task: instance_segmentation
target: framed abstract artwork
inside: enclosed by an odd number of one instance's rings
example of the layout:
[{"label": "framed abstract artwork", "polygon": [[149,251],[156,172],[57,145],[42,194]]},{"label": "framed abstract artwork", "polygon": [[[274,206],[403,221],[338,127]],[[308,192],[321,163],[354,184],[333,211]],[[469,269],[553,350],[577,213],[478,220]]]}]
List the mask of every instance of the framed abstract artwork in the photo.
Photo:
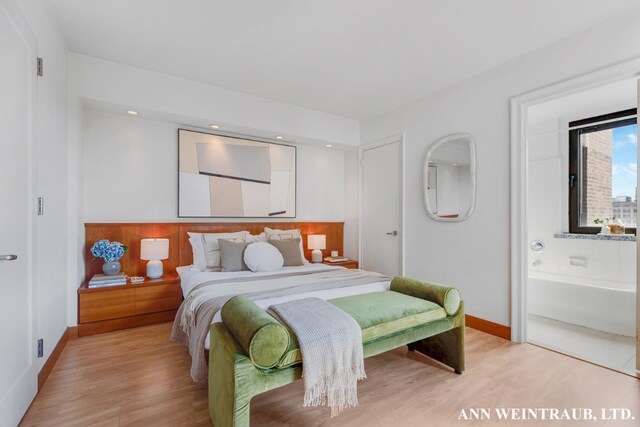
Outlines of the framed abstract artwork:
[{"label": "framed abstract artwork", "polygon": [[178,217],[195,217],[272,218],[276,217],[296,218],[296,147],[247,139],[179,129],[178,134],[179,154]]}]

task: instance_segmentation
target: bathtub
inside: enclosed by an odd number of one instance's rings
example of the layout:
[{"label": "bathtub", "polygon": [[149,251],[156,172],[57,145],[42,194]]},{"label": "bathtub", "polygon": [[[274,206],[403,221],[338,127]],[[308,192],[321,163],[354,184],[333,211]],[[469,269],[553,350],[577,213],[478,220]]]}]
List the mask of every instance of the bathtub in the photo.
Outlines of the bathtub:
[{"label": "bathtub", "polygon": [[527,289],[528,296],[527,301],[529,313],[614,334],[635,337],[636,333],[636,284],[615,284],[602,281],[588,280],[565,276],[540,273],[530,271]]}]

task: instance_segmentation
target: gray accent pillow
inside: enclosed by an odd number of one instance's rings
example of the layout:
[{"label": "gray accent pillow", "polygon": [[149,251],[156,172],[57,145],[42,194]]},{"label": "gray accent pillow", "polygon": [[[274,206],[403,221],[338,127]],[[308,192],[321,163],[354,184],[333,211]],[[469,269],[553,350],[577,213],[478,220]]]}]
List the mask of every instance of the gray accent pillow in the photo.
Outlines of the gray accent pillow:
[{"label": "gray accent pillow", "polygon": [[221,270],[222,272],[245,271],[250,271],[244,261],[244,252],[249,243],[245,242],[237,242],[227,239],[218,239],[218,243],[220,250]]},{"label": "gray accent pillow", "polygon": [[295,238],[293,239],[283,240],[271,239],[267,240],[271,245],[275,246],[282,255],[284,259],[284,266],[300,266],[304,265],[304,263],[300,251],[300,238]]}]

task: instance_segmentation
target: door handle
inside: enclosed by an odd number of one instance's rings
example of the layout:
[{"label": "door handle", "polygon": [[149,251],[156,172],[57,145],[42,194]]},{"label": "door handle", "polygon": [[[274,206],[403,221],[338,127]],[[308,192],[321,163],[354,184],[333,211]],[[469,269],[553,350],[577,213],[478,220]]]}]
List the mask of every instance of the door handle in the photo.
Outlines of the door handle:
[{"label": "door handle", "polygon": [[391,232],[387,232],[386,234],[392,236],[397,236],[398,234],[399,233],[395,230]]},{"label": "door handle", "polygon": [[18,258],[17,255],[0,255],[0,261],[12,261],[17,259]]}]

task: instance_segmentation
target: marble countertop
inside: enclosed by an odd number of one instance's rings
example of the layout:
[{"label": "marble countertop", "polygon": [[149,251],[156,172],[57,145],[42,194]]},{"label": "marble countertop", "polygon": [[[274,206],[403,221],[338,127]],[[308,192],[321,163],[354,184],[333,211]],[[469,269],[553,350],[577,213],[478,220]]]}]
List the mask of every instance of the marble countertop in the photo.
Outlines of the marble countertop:
[{"label": "marble countertop", "polygon": [[636,236],[631,234],[617,234],[619,235],[612,234],[608,235],[596,234],[581,234],[560,232],[554,234],[554,238],[576,239],[593,240],[623,241],[636,242]]}]

